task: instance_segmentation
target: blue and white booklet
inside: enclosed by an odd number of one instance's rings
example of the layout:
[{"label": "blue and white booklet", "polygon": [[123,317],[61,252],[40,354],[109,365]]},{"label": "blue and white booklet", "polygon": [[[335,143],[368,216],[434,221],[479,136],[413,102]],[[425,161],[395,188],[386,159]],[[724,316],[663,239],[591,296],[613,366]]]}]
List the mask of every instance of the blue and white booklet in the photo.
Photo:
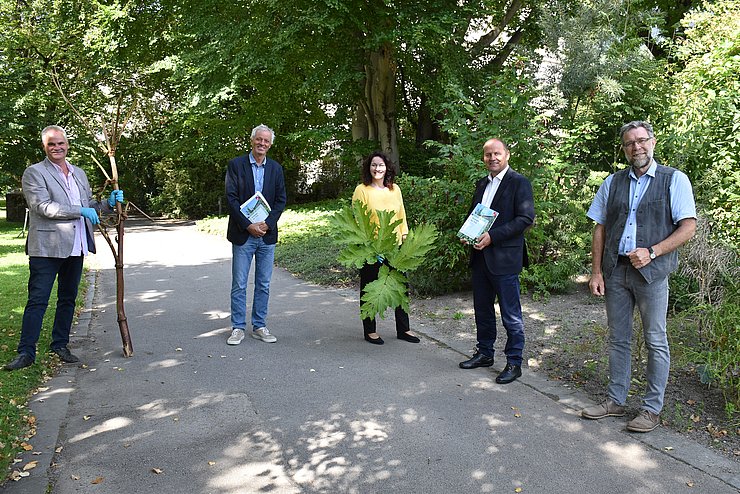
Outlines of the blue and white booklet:
[{"label": "blue and white booklet", "polygon": [[473,210],[457,233],[458,237],[465,240],[470,243],[476,243],[478,238],[485,232],[489,230],[499,214],[498,212],[479,203],[478,203]]},{"label": "blue and white booklet", "polygon": [[241,213],[251,222],[254,223],[265,221],[271,211],[271,207],[263,195],[258,191],[240,206]]}]

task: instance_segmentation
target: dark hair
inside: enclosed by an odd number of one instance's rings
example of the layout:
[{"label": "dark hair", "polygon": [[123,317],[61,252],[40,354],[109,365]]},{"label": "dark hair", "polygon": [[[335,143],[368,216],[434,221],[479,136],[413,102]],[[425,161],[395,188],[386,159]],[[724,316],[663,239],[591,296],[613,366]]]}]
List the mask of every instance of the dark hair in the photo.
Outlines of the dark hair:
[{"label": "dark hair", "polygon": [[395,168],[386,155],[380,151],[375,151],[363,160],[361,175],[363,184],[367,186],[372,185],[373,179],[370,170],[370,165],[374,157],[380,157],[386,165],[386,173],[384,177],[384,186],[392,190],[395,176]]}]

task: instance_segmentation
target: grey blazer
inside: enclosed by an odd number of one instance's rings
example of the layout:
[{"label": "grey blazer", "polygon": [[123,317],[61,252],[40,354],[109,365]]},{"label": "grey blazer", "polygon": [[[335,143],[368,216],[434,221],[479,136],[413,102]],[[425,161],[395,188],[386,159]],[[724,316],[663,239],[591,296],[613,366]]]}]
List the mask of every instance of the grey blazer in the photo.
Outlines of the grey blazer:
[{"label": "grey blazer", "polygon": [[[22,179],[22,188],[29,210],[29,226],[25,252],[30,256],[62,258],[68,257],[72,250],[75,237],[75,230],[79,225],[81,207],[92,207],[99,211],[103,210],[110,211],[107,202],[99,203],[93,199],[89,183],[85,173],[79,167],[75,167],[74,178],[79,188],[82,206],[71,204],[69,197],[54,165],[47,159],[30,166],[25,170]],[[89,251],[95,254],[95,247],[92,224],[85,218],[86,235]]]}]

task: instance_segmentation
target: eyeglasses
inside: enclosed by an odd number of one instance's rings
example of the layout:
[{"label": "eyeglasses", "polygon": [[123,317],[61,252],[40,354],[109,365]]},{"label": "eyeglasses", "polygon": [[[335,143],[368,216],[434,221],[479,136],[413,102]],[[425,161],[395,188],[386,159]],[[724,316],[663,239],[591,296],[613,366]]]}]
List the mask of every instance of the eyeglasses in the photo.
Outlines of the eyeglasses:
[{"label": "eyeglasses", "polygon": [[653,139],[653,137],[645,137],[647,138],[642,138],[632,141],[627,142],[623,144],[623,148],[632,148],[637,144],[641,145],[639,146],[644,146],[647,142]]}]

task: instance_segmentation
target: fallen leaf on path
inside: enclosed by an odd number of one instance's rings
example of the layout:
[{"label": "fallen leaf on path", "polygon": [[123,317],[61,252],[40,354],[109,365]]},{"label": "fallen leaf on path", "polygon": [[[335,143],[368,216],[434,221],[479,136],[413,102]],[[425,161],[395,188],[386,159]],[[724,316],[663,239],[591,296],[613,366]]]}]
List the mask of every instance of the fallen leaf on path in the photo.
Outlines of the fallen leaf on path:
[{"label": "fallen leaf on path", "polygon": [[38,461],[31,461],[24,466],[22,470],[26,471],[30,470],[37,467]]},{"label": "fallen leaf on path", "polygon": [[687,404],[692,406],[696,404],[697,403],[696,400],[690,399],[686,401]]},{"label": "fallen leaf on path", "polygon": [[35,451],[37,452],[33,452],[32,455],[36,456],[44,454],[41,452]]},{"label": "fallen leaf on path", "polygon": [[211,466],[215,465],[217,463],[214,461],[208,461],[208,465]]},{"label": "fallen leaf on path", "polygon": [[521,493],[522,492],[522,488],[520,487],[516,487],[518,488],[515,488],[514,492],[519,493]]},{"label": "fallen leaf on path", "polygon": [[84,417],[83,415],[83,420],[87,421],[91,419],[89,418],[93,417],[89,415],[85,415]]},{"label": "fallen leaf on path", "polygon": [[33,446],[25,442],[22,442],[21,445],[22,449],[23,449],[26,451],[31,451],[33,448]]},{"label": "fallen leaf on path", "polygon": [[663,448],[667,451],[671,451],[675,448],[668,446]]},{"label": "fallen leaf on path", "polygon": [[179,347],[174,350],[177,352],[182,352],[182,348]]},{"label": "fallen leaf on path", "polygon": [[152,468],[151,471],[156,474],[162,474],[163,472],[163,470],[158,468]]},{"label": "fallen leaf on path", "polygon": [[91,481],[91,484],[99,484],[103,482],[104,481],[104,477],[98,477]]},{"label": "fallen leaf on path", "polygon": [[701,417],[698,415],[694,415],[692,414],[690,418],[695,423],[697,423],[701,421]]},{"label": "fallen leaf on path", "polygon": [[75,481],[80,480],[80,476],[76,475],[71,475],[70,478]]},{"label": "fallen leaf on path", "polygon": [[56,454],[57,453],[59,453],[63,450],[63,446],[61,446],[55,449]]},{"label": "fallen leaf on path", "polygon": [[694,482],[692,481],[687,481],[686,484],[689,487],[694,487]]}]

